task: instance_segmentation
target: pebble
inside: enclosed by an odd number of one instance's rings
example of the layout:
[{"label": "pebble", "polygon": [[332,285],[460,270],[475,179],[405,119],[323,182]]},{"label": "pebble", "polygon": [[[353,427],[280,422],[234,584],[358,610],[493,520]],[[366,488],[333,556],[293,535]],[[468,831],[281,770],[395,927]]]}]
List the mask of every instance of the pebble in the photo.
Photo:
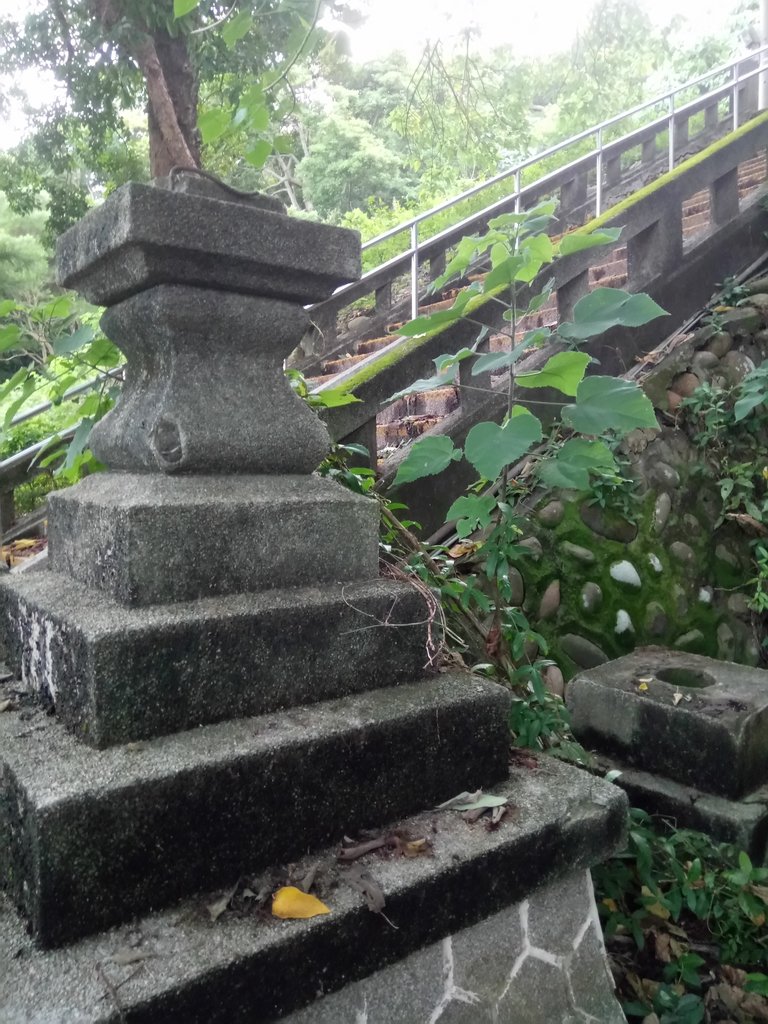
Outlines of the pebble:
[{"label": "pebble", "polygon": [[560,524],[565,514],[565,507],[563,502],[554,499],[538,511],[537,517],[539,522],[544,526],[548,528],[553,528]]},{"label": "pebble", "polygon": [[602,591],[599,585],[594,582],[590,581],[585,583],[582,588],[581,595],[582,605],[585,611],[590,612],[596,611],[600,606],[602,602]]},{"label": "pebble", "polygon": [[627,632],[634,632],[634,627],[629,613],[625,609],[621,609],[617,610],[616,623],[614,631],[617,634],[621,634]]},{"label": "pebble", "polygon": [[665,634],[668,628],[668,617],[662,605],[657,602],[650,602],[646,608],[644,624],[645,630],[648,635],[655,637],[659,637]]},{"label": "pebble", "polygon": [[626,560],[611,564],[609,570],[610,576],[618,582],[626,584],[630,586],[639,588],[642,584],[641,579],[634,565]]},{"label": "pebble", "polygon": [[676,541],[669,545],[669,551],[673,558],[688,567],[693,567],[696,562],[696,556],[692,548],[682,541]]},{"label": "pebble", "polygon": [[671,511],[671,499],[668,493],[662,493],[657,497],[654,509],[653,520],[653,529],[656,534],[661,534],[665,527]]},{"label": "pebble", "polygon": [[585,564],[593,564],[596,560],[595,553],[586,548],[566,541],[561,544],[560,549],[563,553]]},{"label": "pebble", "polygon": [[565,634],[561,640],[561,648],[580,668],[592,668],[609,661],[608,657],[596,644],[577,634]]},{"label": "pebble", "polygon": [[703,633],[698,629],[692,629],[679,637],[673,644],[677,649],[692,651],[697,650],[703,645],[704,639]]},{"label": "pebble", "polygon": [[543,594],[539,605],[538,616],[538,620],[545,620],[550,618],[555,615],[559,608],[561,600],[560,584],[560,580],[553,580],[546,588]]},{"label": "pebble", "polygon": [[647,557],[650,564],[653,569],[658,573],[663,573],[663,566],[660,560],[657,555],[653,553],[649,553]]}]

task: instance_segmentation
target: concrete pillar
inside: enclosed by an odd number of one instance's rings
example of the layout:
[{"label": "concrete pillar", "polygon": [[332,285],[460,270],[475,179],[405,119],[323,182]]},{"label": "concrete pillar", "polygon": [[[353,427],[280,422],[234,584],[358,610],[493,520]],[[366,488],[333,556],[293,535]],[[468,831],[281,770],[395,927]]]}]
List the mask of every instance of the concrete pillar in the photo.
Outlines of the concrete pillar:
[{"label": "concrete pillar", "polygon": [[721,177],[715,180],[710,188],[711,204],[711,218],[714,225],[723,225],[728,223],[739,213],[738,173],[738,169],[734,168]]},{"label": "concrete pillar", "polygon": [[571,318],[575,304],[581,298],[589,292],[589,270],[582,272],[570,280],[558,286],[556,293],[557,297],[558,317],[559,321],[567,320]]},{"label": "concrete pillar", "polygon": [[627,257],[628,287],[630,291],[640,290],[646,282],[666,270],[676,268],[682,258],[683,248],[681,203],[670,203],[659,220],[627,241]]}]

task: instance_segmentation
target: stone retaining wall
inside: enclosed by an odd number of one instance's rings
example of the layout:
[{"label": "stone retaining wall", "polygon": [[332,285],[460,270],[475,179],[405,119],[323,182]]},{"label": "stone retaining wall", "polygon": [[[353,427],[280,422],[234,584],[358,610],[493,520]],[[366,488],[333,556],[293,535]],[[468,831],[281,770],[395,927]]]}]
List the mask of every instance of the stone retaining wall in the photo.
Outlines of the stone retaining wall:
[{"label": "stone retaining wall", "polygon": [[704,381],[721,390],[738,383],[768,356],[768,294],[755,294],[748,305],[722,311],[715,322],[687,336],[645,376],[641,383],[658,411],[659,430],[635,430],[623,442],[621,454],[637,484],[628,508],[600,507],[593,494],[549,491],[538,500],[528,524],[530,533],[524,540],[532,554],[515,573],[520,598],[534,626],[551,643],[550,655],[558,664],[547,671],[547,684],[555,692],[562,693],[564,678],[649,643],[753,665],[760,661],[760,625],[749,607],[750,579],[754,574],[749,542],[755,538],[731,520],[716,526],[723,510],[716,476],[707,453],[691,441],[690,426],[679,406]]}]

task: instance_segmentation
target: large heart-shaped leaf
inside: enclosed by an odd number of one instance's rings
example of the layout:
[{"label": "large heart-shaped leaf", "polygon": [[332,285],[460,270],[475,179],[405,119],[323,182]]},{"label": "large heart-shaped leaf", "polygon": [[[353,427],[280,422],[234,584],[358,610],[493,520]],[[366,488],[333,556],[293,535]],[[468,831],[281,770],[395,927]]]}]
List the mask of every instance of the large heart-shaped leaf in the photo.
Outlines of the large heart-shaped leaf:
[{"label": "large heart-shaped leaf", "polygon": [[224,109],[217,108],[203,112],[198,119],[198,125],[203,143],[207,144],[214,141],[223,135],[229,127],[232,120],[230,112]]},{"label": "large heart-shaped leaf", "polygon": [[558,328],[558,334],[565,339],[575,341],[583,340],[600,334],[615,326],[639,327],[659,317],[669,314],[645,293],[632,294],[620,289],[608,288],[597,288],[577,302],[573,312],[573,322],[561,324]]},{"label": "large heart-shaped leaf", "polygon": [[424,437],[413,444],[404,460],[400,465],[392,486],[414,481],[423,477],[440,473],[453,461],[460,459],[462,454],[461,449],[455,448],[451,439],[445,436]]},{"label": "large heart-shaped leaf", "polygon": [[516,376],[515,381],[517,386],[525,388],[552,387],[569,396],[575,396],[579,385],[592,358],[583,352],[560,352],[551,357],[540,371]]},{"label": "large heart-shaped leaf", "polygon": [[652,404],[638,385],[632,382],[616,378],[600,376],[588,376],[578,386],[576,404],[563,407],[562,420],[573,429],[581,433],[596,435],[608,430],[623,434],[637,428],[657,428],[657,422]]},{"label": "large heart-shaped leaf", "polygon": [[542,439],[542,427],[540,421],[528,411],[516,406],[513,414],[503,428],[492,422],[484,422],[477,424],[469,431],[465,444],[465,456],[483,478],[493,480],[500,475],[502,470],[525,454],[531,446]]},{"label": "large heart-shaped leaf", "polygon": [[597,471],[617,471],[615,459],[607,445],[599,441],[591,441],[584,438],[571,438],[557,452],[556,456],[539,464],[538,474],[543,483],[553,487],[568,488],[579,490],[587,490],[590,485],[590,473]]}]

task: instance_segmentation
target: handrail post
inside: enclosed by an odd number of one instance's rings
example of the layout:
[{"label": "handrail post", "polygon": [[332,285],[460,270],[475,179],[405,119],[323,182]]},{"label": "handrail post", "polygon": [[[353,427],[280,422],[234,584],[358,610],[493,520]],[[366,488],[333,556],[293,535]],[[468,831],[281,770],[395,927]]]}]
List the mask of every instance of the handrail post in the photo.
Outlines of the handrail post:
[{"label": "handrail post", "polygon": [[602,211],[602,183],[603,161],[602,136],[602,126],[597,131],[596,173],[595,211],[595,216],[599,216]]},{"label": "handrail post", "polygon": [[418,279],[419,265],[418,242],[418,223],[413,223],[411,229],[411,319],[416,319],[419,311],[419,290]]},{"label": "handrail post", "polygon": [[675,108],[674,93],[670,93],[668,100],[669,109],[668,146],[668,166],[670,171],[674,170],[675,160]]},{"label": "handrail post", "polygon": [[515,205],[514,207],[516,215],[520,213],[521,203],[520,189],[521,185],[521,173],[518,167],[515,172],[514,176],[515,200]]},{"label": "handrail post", "polygon": [[739,61],[733,64],[732,81],[732,114],[733,120],[732,127],[734,131],[739,128]]}]

